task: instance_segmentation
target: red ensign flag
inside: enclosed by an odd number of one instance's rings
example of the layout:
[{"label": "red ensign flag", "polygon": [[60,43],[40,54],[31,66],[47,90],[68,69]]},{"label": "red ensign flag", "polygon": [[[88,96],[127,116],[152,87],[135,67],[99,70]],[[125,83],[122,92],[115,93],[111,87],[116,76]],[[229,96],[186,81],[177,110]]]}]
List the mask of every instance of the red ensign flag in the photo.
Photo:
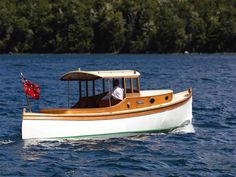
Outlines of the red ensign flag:
[{"label": "red ensign flag", "polygon": [[40,95],[40,89],[38,85],[39,84],[35,84],[25,79],[22,73],[21,72],[21,77],[24,87],[24,89],[25,93],[34,99],[39,99]]}]

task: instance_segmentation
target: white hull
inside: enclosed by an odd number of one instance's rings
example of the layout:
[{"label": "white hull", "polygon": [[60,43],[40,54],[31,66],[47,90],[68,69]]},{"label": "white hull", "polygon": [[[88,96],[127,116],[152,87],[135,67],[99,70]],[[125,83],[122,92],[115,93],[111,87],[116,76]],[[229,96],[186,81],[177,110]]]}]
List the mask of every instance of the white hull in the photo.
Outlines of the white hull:
[{"label": "white hull", "polygon": [[103,135],[123,133],[133,133],[140,132],[157,131],[166,130],[178,127],[187,122],[190,123],[192,122],[192,97],[184,104],[174,109],[158,113],[141,116],[129,118],[124,118],[108,120],[77,121],[67,120],[22,120],[22,139],[39,138],[79,138]]}]

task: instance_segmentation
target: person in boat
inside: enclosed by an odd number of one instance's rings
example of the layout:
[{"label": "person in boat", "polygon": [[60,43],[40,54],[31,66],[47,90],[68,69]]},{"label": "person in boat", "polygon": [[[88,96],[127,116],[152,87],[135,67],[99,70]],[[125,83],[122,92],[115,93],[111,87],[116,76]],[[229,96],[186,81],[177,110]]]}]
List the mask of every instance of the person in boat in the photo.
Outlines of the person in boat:
[{"label": "person in boat", "polygon": [[114,81],[113,89],[111,93],[112,98],[115,99],[119,100],[123,100],[124,96],[124,89],[119,86],[119,81],[120,80],[116,79]]},{"label": "person in boat", "polygon": [[[119,80],[117,79],[115,79],[113,83],[113,89],[111,93],[111,97],[112,105],[119,103],[122,99],[123,101],[124,95],[124,89],[119,86]],[[103,97],[102,100],[103,101],[107,101],[108,104],[108,102],[110,97],[109,93]]]}]

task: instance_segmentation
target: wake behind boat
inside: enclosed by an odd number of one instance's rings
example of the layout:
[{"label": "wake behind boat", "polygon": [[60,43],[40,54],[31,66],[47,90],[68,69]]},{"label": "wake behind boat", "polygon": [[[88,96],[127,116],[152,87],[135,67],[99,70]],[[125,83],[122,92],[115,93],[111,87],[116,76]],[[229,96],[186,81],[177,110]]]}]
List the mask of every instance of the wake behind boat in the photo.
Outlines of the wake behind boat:
[{"label": "wake behind boat", "polygon": [[[107,135],[130,133],[150,132],[171,130],[192,122],[192,90],[191,88],[182,92],[174,94],[172,90],[140,90],[140,74],[138,71],[130,70],[96,71],[85,71],[78,70],[71,71],[63,75],[60,79],[63,81],[74,81],[78,82],[79,87],[78,91],[79,99],[71,108],[58,108],[42,109],[37,112],[26,112],[25,108],[23,109],[22,134],[22,139],[39,138],[89,138]],[[97,94],[96,87],[101,86],[101,91]],[[112,83],[114,88],[111,88]]]}]

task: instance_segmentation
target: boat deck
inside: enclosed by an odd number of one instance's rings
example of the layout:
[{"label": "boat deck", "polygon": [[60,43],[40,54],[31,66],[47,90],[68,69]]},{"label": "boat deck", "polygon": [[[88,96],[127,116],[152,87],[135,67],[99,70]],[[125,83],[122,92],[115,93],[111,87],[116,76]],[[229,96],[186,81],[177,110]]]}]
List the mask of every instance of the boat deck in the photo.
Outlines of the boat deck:
[{"label": "boat deck", "polygon": [[140,91],[140,96],[143,97],[151,96],[156,95],[161,95],[170,93],[174,93],[173,92],[172,90],[142,90],[144,91]]},{"label": "boat deck", "polygon": [[187,97],[189,97],[191,94],[192,93],[188,91],[190,90],[187,90],[185,91],[173,94],[173,96],[172,101],[171,101],[167,103],[161,104],[164,106],[166,106],[178,103],[179,102],[180,102]]}]

